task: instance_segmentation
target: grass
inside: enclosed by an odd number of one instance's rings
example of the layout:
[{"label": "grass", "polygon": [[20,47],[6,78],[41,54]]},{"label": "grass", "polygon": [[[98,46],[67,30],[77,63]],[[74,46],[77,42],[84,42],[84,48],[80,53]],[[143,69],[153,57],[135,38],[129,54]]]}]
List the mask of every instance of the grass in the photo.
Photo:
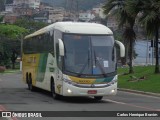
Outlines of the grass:
[{"label": "grass", "polygon": [[13,69],[15,70],[11,69],[8,69],[3,72],[0,72],[0,74],[4,74],[13,73],[19,72],[19,69]]},{"label": "grass", "polygon": [[[136,90],[143,91],[147,92],[160,93],[160,74],[154,74],[154,66],[137,66],[135,67],[134,68],[134,74],[129,74],[123,75],[123,74],[128,72],[128,68],[119,68],[118,71],[119,76],[118,85],[119,88],[123,88]],[[143,77],[144,75],[145,79],[144,80],[136,81],[132,82],[128,80],[131,80],[131,76],[135,76],[137,78]]]}]

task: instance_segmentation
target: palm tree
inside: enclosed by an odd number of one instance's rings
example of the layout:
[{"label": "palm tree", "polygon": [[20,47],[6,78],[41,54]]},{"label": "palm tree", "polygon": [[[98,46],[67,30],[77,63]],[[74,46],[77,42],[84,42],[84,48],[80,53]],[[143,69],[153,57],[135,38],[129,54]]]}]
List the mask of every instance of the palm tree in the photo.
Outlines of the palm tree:
[{"label": "palm tree", "polygon": [[128,4],[127,2],[128,9],[126,10],[128,10],[130,14],[139,13],[141,14],[141,16],[139,20],[144,26],[146,31],[147,31],[147,35],[152,36],[154,36],[155,40],[155,52],[156,60],[155,69],[155,73],[160,73],[159,66],[159,62],[158,57],[159,59],[158,52],[158,41],[160,25],[160,1],[158,0],[143,0],[145,1],[139,0],[127,0]]},{"label": "palm tree", "polygon": [[103,5],[104,13],[104,14],[108,15],[109,14],[116,15],[119,21],[119,27],[124,27],[125,25],[125,30],[123,34],[124,40],[125,38],[125,44],[126,42],[128,47],[129,45],[129,73],[133,73],[134,72],[133,69],[132,61],[133,57],[133,45],[135,41],[136,37],[136,35],[133,29],[135,21],[136,15],[137,14],[132,15],[128,14],[126,7],[126,0],[109,0],[109,2],[108,0],[104,6]]},{"label": "palm tree", "polygon": [[142,16],[140,20],[144,25],[144,26],[147,31],[148,35],[155,36],[155,52],[156,60],[155,69],[155,73],[160,73],[159,66],[159,62],[158,57],[159,59],[158,52],[158,39],[159,35],[160,21],[160,1],[158,0],[147,0],[143,1],[143,3]]}]

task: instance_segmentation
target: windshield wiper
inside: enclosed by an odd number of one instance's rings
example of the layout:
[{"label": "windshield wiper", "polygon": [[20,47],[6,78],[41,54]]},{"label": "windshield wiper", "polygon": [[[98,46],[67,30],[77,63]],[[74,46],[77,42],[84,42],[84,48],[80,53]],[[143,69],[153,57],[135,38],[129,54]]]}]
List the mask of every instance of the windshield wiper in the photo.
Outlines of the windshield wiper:
[{"label": "windshield wiper", "polygon": [[94,55],[95,65],[95,67],[97,62],[98,64],[98,65],[101,71],[103,76],[106,77],[106,74],[104,69],[97,58],[96,57],[96,53],[94,49]]},{"label": "windshield wiper", "polygon": [[88,51],[88,57],[85,64],[83,66],[78,75],[78,77],[80,77],[85,69],[88,63],[88,67],[89,65],[90,58],[89,55],[89,49]]}]

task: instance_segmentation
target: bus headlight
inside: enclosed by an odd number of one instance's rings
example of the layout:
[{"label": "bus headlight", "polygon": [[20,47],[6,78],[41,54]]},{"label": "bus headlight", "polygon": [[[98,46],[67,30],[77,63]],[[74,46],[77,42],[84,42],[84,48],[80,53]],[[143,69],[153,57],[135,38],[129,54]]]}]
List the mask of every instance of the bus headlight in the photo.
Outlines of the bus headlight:
[{"label": "bus headlight", "polygon": [[112,92],[110,93],[115,93],[115,89],[114,89],[110,91]]},{"label": "bus headlight", "polygon": [[67,89],[68,94],[69,93],[71,93],[73,92],[69,89]]}]

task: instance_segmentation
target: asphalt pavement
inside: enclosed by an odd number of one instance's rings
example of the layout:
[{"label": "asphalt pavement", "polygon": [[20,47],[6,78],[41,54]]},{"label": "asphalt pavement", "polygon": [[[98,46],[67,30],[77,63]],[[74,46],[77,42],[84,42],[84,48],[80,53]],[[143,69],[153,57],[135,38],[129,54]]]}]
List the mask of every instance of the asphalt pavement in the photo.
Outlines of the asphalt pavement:
[{"label": "asphalt pavement", "polygon": [[[156,96],[133,92],[119,91],[118,92],[116,96],[107,96],[101,101],[95,101],[93,98],[89,97],[64,97],[60,100],[54,100],[49,92],[39,89],[33,92],[29,91],[26,84],[24,84],[22,80],[22,76],[19,72],[14,74],[0,74],[0,111],[53,111],[111,111],[124,112],[131,111],[129,112],[136,111],[160,111],[160,97]],[[100,120],[113,119],[113,117],[112,118],[108,117],[87,117],[87,118],[82,116],[80,117],[74,117],[70,117],[38,118],[36,119],[41,120],[54,120],[52,119],[59,120],[63,120],[63,119],[67,120],[71,119],[78,120],[86,119],[87,120]],[[118,119],[117,120],[121,119],[125,120],[129,119],[133,119],[134,117],[131,118],[127,117],[114,117],[114,119]],[[19,118],[19,117],[15,119],[22,120],[32,120],[32,118]],[[152,117],[148,117],[144,118],[145,117],[142,118],[146,120],[146,119],[151,120],[152,118]],[[152,119],[157,119],[159,118],[155,117]],[[33,118],[34,120],[37,118]],[[93,113],[96,114],[95,112]],[[1,117],[0,120],[2,119]],[[135,118],[138,119],[140,118]]]}]

